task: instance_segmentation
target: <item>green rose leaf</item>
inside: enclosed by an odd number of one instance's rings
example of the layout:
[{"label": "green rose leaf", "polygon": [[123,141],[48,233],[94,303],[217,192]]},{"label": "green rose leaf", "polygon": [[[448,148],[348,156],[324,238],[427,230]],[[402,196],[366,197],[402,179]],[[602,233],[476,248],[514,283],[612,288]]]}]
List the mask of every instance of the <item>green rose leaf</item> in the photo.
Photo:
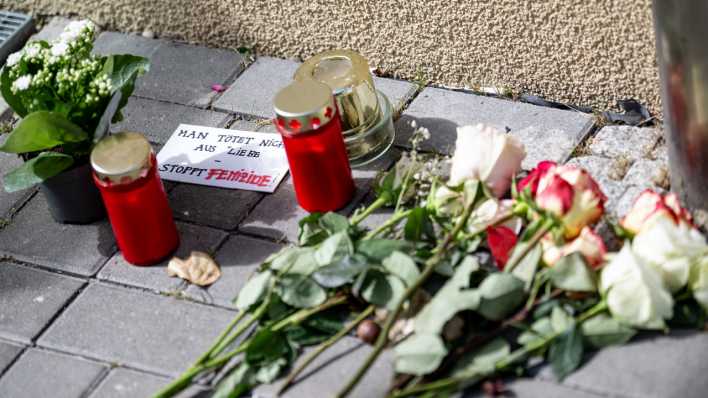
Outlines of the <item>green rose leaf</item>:
[{"label": "green rose leaf", "polygon": [[356,250],[367,257],[374,262],[379,263],[389,256],[390,256],[392,252],[397,250],[400,251],[405,252],[411,247],[411,243],[400,240],[382,239],[371,239],[369,240],[364,240],[358,243]]},{"label": "green rose leaf", "polygon": [[554,330],[551,321],[550,317],[542,317],[544,318],[537,319],[531,326],[530,330],[525,331],[519,335],[517,342],[521,345],[526,346],[534,346],[554,334]]},{"label": "green rose leaf", "polygon": [[497,362],[508,356],[511,352],[510,346],[503,338],[497,338],[471,354],[462,357],[453,370],[453,377],[468,375],[485,375],[493,373]]},{"label": "green rose leaf", "polygon": [[261,365],[257,370],[255,374],[255,380],[261,383],[267,384],[272,382],[279,376],[281,372],[288,364],[288,360],[285,358],[279,358],[269,362]]},{"label": "green rose leaf", "polygon": [[310,247],[301,248],[295,247],[289,247],[282,250],[278,253],[270,257],[266,262],[270,264],[270,268],[284,273],[309,274],[317,268],[317,264],[314,259],[314,249]]},{"label": "green rose leaf", "polygon": [[551,324],[552,329],[557,333],[562,333],[571,327],[574,327],[575,323],[575,319],[559,306],[556,306],[552,309],[550,318]]},{"label": "green rose leaf", "polygon": [[[513,270],[511,274],[525,282],[525,289],[528,290],[533,282],[534,277],[543,253],[541,245],[535,245]],[[523,242],[516,245],[512,253],[511,258],[518,256],[521,251],[523,251],[528,244],[527,242]]]},{"label": "green rose leaf", "polygon": [[357,275],[369,268],[369,264],[363,256],[355,254],[354,256],[347,255],[337,262],[318,268],[312,276],[321,286],[329,288],[335,288],[346,284],[352,282]]},{"label": "green rose leaf", "polygon": [[328,238],[321,243],[319,248],[314,252],[314,259],[319,266],[325,266],[340,260],[344,257],[353,253],[353,244],[346,232],[338,232]]},{"label": "green rose leaf", "polygon": [[244,287],[240,291],[235,301],[236,307],[241,310],[246,310],[261,299],[267,290],[272,276],[270,271],[267,270],[257,274],[248,280]]},{"label": "green rose leaf", "polygon": [[558,379],[562,380],[579,366],[581,362],[584,349],[582,335],[575,325],[552,341],[549,351],[549,360],[554,373]]},{"label": "green rose leaf", "polygon": [[430,373],[439,367],[440,364],[447,354],[447,349],[442,340],[438,335],[430,334],[422,334],[416,333],[396,346],[394,350],[395,354],[395,370],[400,373],[419,375],[424,375]]},{"label": "green rose leaf", "polygon": [[492,273],[480,284],[478,289],[481,295],[480,307],[476,310],[483,316],[491,320],[501,320],[515,310],[524,299],[524,282],[513,275],[505,273]]},{"label": "green rose leaf", "polygon": [[121,91],[121,97],[118,105],[112,118],[112,122],[118,122],[121,118],[120,110],[127,104],[129,98],[134,90],[136,78],[149,71],[150,67],[150,63],[148,59],[143,57],[125,54],[119,55],[111,55],[106,58],[103,70],[107,75],[111,82],[112,92]]},{"label": "green rose leaf", "polygon": [[292,306],[299,308],[310,308],[318,305],[325,301],[327,296],[325,290],[313,280],[305,275],[295,274],[286,274],[281,276],[278,287],[278,293],[283,301]]},{"label": "green rose leaf", "polygon": [[427,208],[417,207],[411,211],[407,219],[404,229],[404,238],[410,241],[419,241],[425,238],[430,238],[435,236],[433,225],[429,217]]},{"label": "green rose leaf", "polygon": [[298,241],[301,246],[313,246],[318,244],[328,237],[327,233],[320,225],[319,221],[322,217],[322,213],[311,213],[299,221],[299,226]]},{"label": "green rose leaf", "polygon": [[421,310],[415,319],[415,329],[417,333],[440,334],[445,324],[457,313],[464,310],[473,310],[477,308],[480,302],[480,293],[476,290],[468,289],[471,274],[479,268],[478,262],[472,257],[468,255],[456,269],[453,276]]},{"label": "green rose leaf", "polygon": [[219,382],[212,398],[235,398],[245,394],[252,388],[255,383],[253,370],[249,364],[245,363],[242,363],[234,369],[224,378]]},{"label": "green rose leaf", "polygon": [[366,301],[377,306],[393,309],[405,291],[405,286],[399,278],[392,275],[385,275],[379,271],[371,270],[364,277],[360,287],[358,287],[358,294]]},{"label": "green rose leaf", "polygon": [[594,292],[597,290],[597,274],[588,267],[582,255],[578,252],[574,252],[560,259],[550,270],[550,277],[553,284],[560,289],[573,291]]},{"label": "green rose leaf", "polygon": [[22,102],[20,97],[12,92],[12,85],[13,81],[9,78],[9,67],[4,67],[0,76],[0,90],[5,101],[10,107],[16,113],[23,119],[28,113],[26,108]]},{"label": "green rose leaf", "polygon": [[383,267],[390,273],[398,277],[405,282],[406,286],[412,286],[420,276],[420,272],[414,260],[409,256],[399,251],[395,251],[382,262]]},{"label": "green rose leaf", "polygon": [[612,345],[620,345],[625,343],[631,339],[637,332],[630,327],[623,324],[606,314],[599,314],[583,322],[581,329],[583,335],[588,342],[595,348],[601,348]]},{"label": "green rose leaf", "polygon": [[57,113],[46,111],[37,111],[28,115],[20,121],[1,147],[0,145],[0,151],[14,153],[25,153],[38,151],[52,148],[69,143],[77,143],[88,139],[88,135],[81,128],[70,121],[63,116]]},{"label": "green rose leaf", "polygon": [[349,226],[349,222],[348,218],[341,215],[337,213],[332,212],[328,212],[322,216],[319,220],[319,224],[331,235],[335,234],[339,232],[346,232]]},{"label": "green rose leaf", "polygon": [[249,344],[245,354],[245,362],[254,367],[257,367],[263,364],[269,363],[284,357],[288,357],[290,353],[291,349],[286,338],[284,333],[279,332],[275,332],[268,328],[261,328],[254,336]]},{"label": "green rose leaf", "polygon": [[53,152],[42,152],[36,157],[24,163],[4,176],[4,187],[7,192],[13,192],[28,188],[38,183],[40,183],[70,168],[74,163],[73,158],[69,155]]}]

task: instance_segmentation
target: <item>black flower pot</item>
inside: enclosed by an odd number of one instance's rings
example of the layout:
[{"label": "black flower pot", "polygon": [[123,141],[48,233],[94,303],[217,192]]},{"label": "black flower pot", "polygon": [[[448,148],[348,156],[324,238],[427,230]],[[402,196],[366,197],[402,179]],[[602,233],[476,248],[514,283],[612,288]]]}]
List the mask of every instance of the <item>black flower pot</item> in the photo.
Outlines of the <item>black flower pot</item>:
[{"label": "black flower pot", "polygon": [[104,205],[99,191],[93,183],[91,165],[87,163],[81,166],[73,168],[54,176],[40,184],[40,188],[46,199],[53,218],[60,223],[85,224],[104,219],[106,215]]}]

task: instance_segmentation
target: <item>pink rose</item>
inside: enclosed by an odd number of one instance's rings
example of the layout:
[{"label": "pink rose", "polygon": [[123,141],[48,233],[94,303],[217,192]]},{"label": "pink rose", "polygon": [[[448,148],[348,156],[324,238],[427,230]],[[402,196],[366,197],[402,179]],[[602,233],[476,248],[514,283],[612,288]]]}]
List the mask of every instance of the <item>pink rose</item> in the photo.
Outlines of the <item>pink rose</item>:
[{"label": "pink rose", "polygon": [[561,246],[557,246],[554,242],[550,234],[545,236],[541,242],[543,250],[543,260],[547,266],[552,266],[563,257],[576,252],[580,253],[585,259],[588,265],[595,269],[602,266],[607,249],[601,237],[589,227],[585,226],[582,230],[579,236],[573,240]]},{"label": "pink rose", "polygon": [[625,229],[634,234],[646,229],[652,225],[659,219],[667,219],[677,225],[684,223],[692,227],[692,218],[689,212],[684,208],[681,205],[676,194],[673,193],[663,196],[651,190],[647,189],[638,196],[629,212],[620,220],[620,225]]}]

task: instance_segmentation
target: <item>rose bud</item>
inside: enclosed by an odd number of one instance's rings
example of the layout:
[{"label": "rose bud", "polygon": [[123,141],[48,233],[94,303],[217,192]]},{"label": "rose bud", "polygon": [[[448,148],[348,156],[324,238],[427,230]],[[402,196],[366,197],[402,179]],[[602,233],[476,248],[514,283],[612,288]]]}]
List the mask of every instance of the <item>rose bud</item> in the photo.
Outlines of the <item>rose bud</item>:
[{"label": "rose bud", "polygon": [[664,196],[650,190],[645,190],[638,196],[629,212],[620,220],[620,225],[626,230],[634,234],[637,234],[644,230],[650,228],[658,219],[666,219],[677,225],[683,223],[692,226],[692,221],[691,216],[687,210],[681,206],[677,196],[674,193]]},{"label": "rose bud", "polygon": [[589,227],[584,227],[579,236],[572,241],[561,246],[556,245],[550,234],[545,236],[541,242],[543,250],[543,260],[546,265],[551,266],[555,265],[558,260],[572,253],[577,252],[583,256],[589,266],[595,269],[599,268],[603,263],[607,249],[601,237]]},{"label": "rose bud", "polygon": [[467,180],[479,180],[485,183],[496,197],[502,197],[509,189],[513,176],[519,171],[522,161],[526,155],[524,147],[518,139],[493,127],[482,124],[471,126],[465,126],[457,128],[457,140],[450,173],[449,185],[456,186]]},{"label": "rose bud", "polygon": [[550,168],[539,181],[535,199],[539,207],[552,213],[561,218],[564,230],[564,235],[567,240],[577,237],[583,228],[598,221],[604,212],[604,204],[606,198],[595,181],[586,170],[567,165]]},{"label": "rose bud", "polygon": [[381,329],[377,323],[370,319],[366,319],[359,324],[357,328],[356,336],[363,341],[368,344],[374,344],[378,337],[380,333]]}]

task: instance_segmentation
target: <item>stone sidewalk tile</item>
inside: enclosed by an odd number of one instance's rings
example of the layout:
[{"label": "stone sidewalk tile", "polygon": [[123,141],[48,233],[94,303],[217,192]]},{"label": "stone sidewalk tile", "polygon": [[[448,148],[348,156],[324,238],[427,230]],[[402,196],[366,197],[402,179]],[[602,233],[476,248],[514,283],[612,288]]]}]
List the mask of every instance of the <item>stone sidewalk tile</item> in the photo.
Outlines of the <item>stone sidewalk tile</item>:
[{"label": "stone sidewalk tile", "polygon": [[590,153],[594,155],[603,156],[611,158],[624,157],[631,161],[633,161],[650,156],[660,139],[662,135],[661,131],[655,128],[643,128],[628,126],[605,126],[593,137],[589,149]]},{"label": "stone sidewalk tile", "polygon": [[205,288],[190,284],[185,291],[187,295],[194,299],[223,306],[233,307],[232,301],[259,265],[270,255],[280,250],[283,246],[270,242],[241,235],[232,236],[217,252],[215,259],[220,266],[222,274],[220,279],[210,286]]},{"label": "stone sidewalk tile", "polygon": [[181,183],[171,190],[169,196],[171,206],[176,219],[193,222],[226,230],[234,230],[253,207],[263,198],[263,193],[245,190],[222,188],[192,184]]},{"label": "stone sidewalk tile", "polygon": [[67,355],[32,348],[25,352],[0,380],[0,397],[35,397],[74,398],[82,396],[83,392],[89,388],[102,373],[108,370],[108,366],[92,361]]},{"label": "stone sidewalk tile", "polygon": [[120,54],[130,54],[145,57],[150,59],[161,45],[165,43],[163,40],[148,39],[136,34],[129,34],[117,32],[106,31],[101,33],[96,39],[94,43],[94,51],[99,54],[103,55]]},{"label": "stone sidewalk tile", "polygon": [[94,275],[98,270],[115,251],[114,237],[108,221],[103,221],[87,225],[73,225],[56,223],[51,216],[43,195],[38,194],[16,214],[12,222],[0,231],[0,254],[9,256],[19,260],[44,266],[58,270],[86,276]]},{"label": "stone sidewalk tile", "polygon": [[664,191],[664,189],[656,183],[669,178],[668,177],[668,166],[666,163],[659,160],[655,160],[639,159],[632,164],[622,182],[625,186],[632,186],[659,191]]},{"label": "stone sidewalk tile", "polygon": [[126,107],[122,110],[124,118],[122,122],[111,125],[111,132],[126,131],[135,131],[144,133],[151,142],[158,144],[164,144],[181,123],[187,124],[223,127],[230,118],[228,114],[158,101],[132,96]]},{"label": "stone sidewalk tile", "polygon": [[127,288],[106,285],[101,283],[91,283],[49,328],[38,341],[39,345],[67,352],[169,376],[175,376],[189,366],[200,354],[206,350],[235,314],[231,311]]},{"label": "stone sidewalk tile", "polygon": [[0,376],[7,368],[23,350],[23,346],[8,342],[0,341]]},{"label": "stone sidewalk tile", "polygon": [[63,32],[65,28],[72,20],[64,17],[56,16],[51,18],[47,24],[37,33],[30,37],[30,40],[41,40],[50,41],[56,39]]},{"label": "stone sidewalk tile", "polygon": [[45,327],[76,293],[85,284],[82,280],[6,262],[0,262],[0,336],[7,339],[29,344]]},{"label": "stone sidewalk tile", "polygon": [[[166,270],[169,259],[152,266],[134,266],[125,261],[120,251],[107,262],[98,275],[98,279],[107,280],[118,283],[141,287],[163,293],[174,293],[182,290],[185,286],[186,282],[179,278],[169,276]],[[182,223],[176,223],[180,234],[181,245],[173,255],[184,259],[193,251],[199,251],[213,253],[222,241],[228,237],[226,233],[206,227]]]},{"label": "stone sidewalk tile", "polygon": [[[649,335],[625,346],[609,347],[594,353],[584,365],[565,379],[562,384],[609,395],[616,395],[641,398],[702,398],[708,390],[708,378],[703,377],[708,370],[708,334],[694,331],[674,330],[670,336]],[[553,377],[550,368],[546,367],[539,374],[540,378],[549,379]]]},{"label": "stone sidewalk tile", "polygon": [[144,76],[139,87],[135,90],[135,95],[142,97],[204,108],[208,106],[217,93],[210,88],[214,84],[225,84],[244,69],[245,64],[242,55],[232,50],[210,48],[178,43],[167,42],[161,45],[151,56],[151,73]]},{"label": "stone sidewalk tile", "polygon": [[[273,194],[267,195],[253,210],[239,228],[240,231],[279,240],[284,239],[290,242],[297,242],[299,220],[309,214],[297,204],[291,177],[287,177]],[[349,204],[338,212],[345,215],[350,214],[359,204],[371,188],[374,179],[380,170],[386,170],[400,157],[400,151],[393,149],[387,152],[384,156],[369,164],[352,170],[355,183],[357,190]]]},{"label": "stone sidewalk tile", "polygon": [[[272,102],[277,92],[291,82],[294,74],[300,63],[290,60],[285,60],[268,57],[260,57],[242,73],[223,95],[214,102],[214,107],[217,109],[240,114],[264,118],[273,118],[273,107]],[[415,85],[408,82],[384,78],[374,77],[374,85],[389,98],[395,110],[399,110],[415,94]]]},{"label": "stone sidewalk tile", "polygon": [[[518,378],[505,381],[504,385],[507,392],[501,395],[517,398],[589,398],[607,397],[606,395],[595,394],[588,391],[583,391],[543,380],[537,380],[526,378]],[[487,398],[488,396],[478,386],[470,389],[462,394],[462,398]]]},{"label": "stone sidewalk tile", "polygon": [[[125,368],[115,368],[106,376],[91,394],[88,398],[135,398],[150,397],[162,387],[171,381],[171,379]],[[181,393],[176,395],[175,398],[205,398],[209,395],[206,389],[196,385],[192,385]]]},{"label": "stone sidewalk tile", "polygon": [[582,113],[537,106],[525,103],[436,88],[425,88],[414,100],[405,111],[397,123],[397,145],[407,146],[412,130],[410,124],[414,119],[419,126],[429,128],[432,138],[422,145],[423,149],[447,153],[454,149],[457,126],[481,123],[487,123],[503,130],[508,129],[520,138],[526,147],[528,158],[523,167],[528,169],[536,160],[545,159],[562,161],[571,153],[574,146],[582,140],[594,124],[593,116]]},{"label": "stone sidewalk tile", "polygon": [[[344,385],[372,350],[372,347],[353,337],[344,337],[318,357],[308,367],[296,380],[294,385],[281,396],[285,398],[297,398],[330,397],[335,395]],[[356,398],[385,397],[394,375],[393,364],[393,353],[387,350],[382,353],[380,358],[375,362],[350,396]],[[252,398],[274,398],[278,389],[284,380],[280,379],[270,384],[258,386],[252,393]],[[300,363],[312,348],[308,348],[299,358],[295,366]]]},{"label": "stone sidewalk tile", "polygon": [[[36,191],[32,188],[12,193],[8,193],[0,186],[0,220],[9,220],[12,216],[31,195]],[[3,183],[3,176],[10,171],[23,163],[19,157],[13,154],[4,153],[0,153],[0,183]]]}]

